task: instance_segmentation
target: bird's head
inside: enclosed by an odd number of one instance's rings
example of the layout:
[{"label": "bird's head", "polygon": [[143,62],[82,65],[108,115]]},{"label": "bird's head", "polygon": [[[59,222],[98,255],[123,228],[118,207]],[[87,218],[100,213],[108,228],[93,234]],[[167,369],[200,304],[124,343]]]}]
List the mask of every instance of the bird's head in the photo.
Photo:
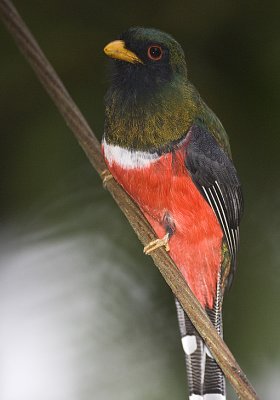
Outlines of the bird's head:
[{"label": "bird's head", "polygon": [[198,109],[199,97],[187,78],[187,71],[184,53],[177,41],[170,35],[155,29],[135,27],[128,30],[120,35],[118,39],[110,43],[104,48],[104,52],[112,59],[112,81],[105,98],[105,135],[107,142],[129,148],[142,150],[147,149],[157,149],[162,148],[172,142],[180,139],[188,130]]},{"label": "bird's head", "polygon": [[138,92],[136,94],[154,92],[156,88],[162,87],[177,80],[186,80],[187,76],[187,72],[184,53],[181,47],[175,39],[170,35],[155,29],[138,27],[133,27],[125,32],[116,40],[108,44],[104,49],[105,54],[113,59],[113,85],[125,90],[129,89]]}]

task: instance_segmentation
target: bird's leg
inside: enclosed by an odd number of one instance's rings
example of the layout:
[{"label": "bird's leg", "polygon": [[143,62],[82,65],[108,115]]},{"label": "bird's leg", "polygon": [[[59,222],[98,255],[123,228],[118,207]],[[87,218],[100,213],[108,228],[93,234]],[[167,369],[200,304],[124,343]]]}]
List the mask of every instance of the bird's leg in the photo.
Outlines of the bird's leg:
[{"label": "bird's leg", "polygon": [[101,176],[103,183],[103,187],[106,188],[107,182],[112,179],[113,179],[113,177],[111,173],[110,174],[109,170],[105,169],[106,170],[102,171]]},{"label": "bird's leg", "polygon": [[171,237],[175,231],[175,224],[172,215],[168,212],[166,212],[163,217],[162,224],[167,232],[163,238],[160,238],[150,242],[149,244],[145,246],[143,250],[145,254],[149,254],[153,251],[160,247],[164,246],[166,251],[170,251],[169,243],[168,243]]},{"label": "bird's leg", "polygon": [[153,241],[152,241],[145,246],[143,250],[146,255],[150,254],[152,252],[158,248],[164,246],[166,251],[168,251],[170,250],[168,242],[170,237],[170,234],[168,233],[162,238],[157,239]]}]

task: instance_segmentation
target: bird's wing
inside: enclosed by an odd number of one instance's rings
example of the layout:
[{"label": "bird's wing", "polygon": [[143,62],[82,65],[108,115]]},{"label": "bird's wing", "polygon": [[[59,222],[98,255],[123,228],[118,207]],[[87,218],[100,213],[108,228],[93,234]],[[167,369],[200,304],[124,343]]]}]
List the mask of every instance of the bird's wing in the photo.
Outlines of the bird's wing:
[{"label": "bird's wing", "polygon": [[215,213],[222,227],[231,258],[231,270],[228,279],[228,285],[230,285],[236,268],[236,258],[239,242],[239,226],[243,208],[243,199],[240,182],[238,178],[236,170],[231,159],[218,143],[212,134],[203,125],[193,125],[187,135],[188,141],[185,164],[196,186]]}]

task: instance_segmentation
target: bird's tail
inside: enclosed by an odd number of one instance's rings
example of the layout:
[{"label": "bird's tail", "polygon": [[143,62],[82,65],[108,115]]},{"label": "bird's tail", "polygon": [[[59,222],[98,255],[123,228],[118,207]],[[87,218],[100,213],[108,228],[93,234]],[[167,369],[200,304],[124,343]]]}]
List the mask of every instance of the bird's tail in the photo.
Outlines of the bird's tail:
[{"label": "bird's tail", "polygon": [[[189,391],[189,400],[226,400],[225,383],[224,375],[209,351],[207,347],[193,325],[177,299],[175,299],[180,330],[183,349],[185,354]],[[220,308],[218,310],[215,306],[213,310],[207,310],[208,315],[218,331],[221,336],[222,334],[222,322]]]}]

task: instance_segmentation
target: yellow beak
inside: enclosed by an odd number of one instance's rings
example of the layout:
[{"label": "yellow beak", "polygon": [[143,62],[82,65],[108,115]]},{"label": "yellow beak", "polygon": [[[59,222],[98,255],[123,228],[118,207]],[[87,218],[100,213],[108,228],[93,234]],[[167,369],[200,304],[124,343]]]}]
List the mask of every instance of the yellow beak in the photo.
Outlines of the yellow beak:
[{"label": "yellow beak", "polygon": [[141,60],[136,54],[129,50],[125,48],[125,42],[121,40],[117,40],[112,42],[105,46],[104,51],[106,55],[112,58],[133,63],[139,63],[144,64]]}]

